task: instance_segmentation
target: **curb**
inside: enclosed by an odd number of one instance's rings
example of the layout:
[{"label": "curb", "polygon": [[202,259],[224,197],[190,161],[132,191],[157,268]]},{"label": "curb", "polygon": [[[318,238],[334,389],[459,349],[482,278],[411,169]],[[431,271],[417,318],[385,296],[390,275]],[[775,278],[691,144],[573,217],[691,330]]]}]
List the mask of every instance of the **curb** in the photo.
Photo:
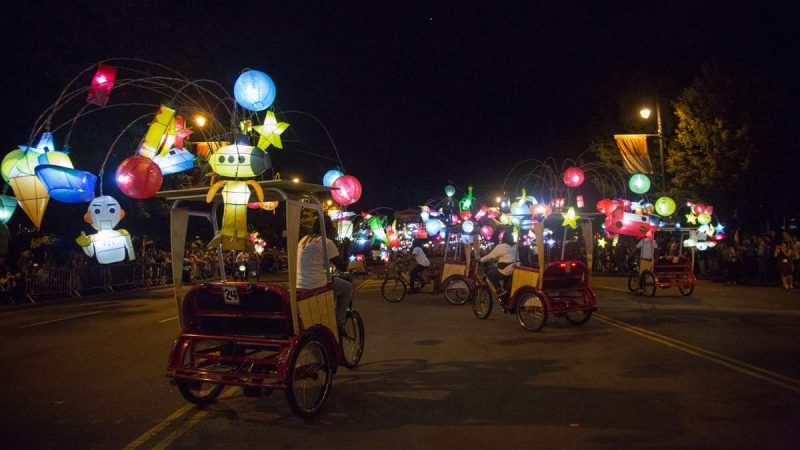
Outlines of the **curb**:
[{"label": "curb", "polygon": [[102,297],[117,294],[145,292],[168,288],[172,289],[174,284],[166,284],[166,285],[142,287],[117,291],[111,293],[107,292],[103,292],[82,296],[82,298],[75,298],[69,297],[55,298],[40,302],[34,303],[26,303],[4,306],[0,307],[0,314],[14,311],[32,309],[43,307],[68,304],[85,303],[96,301],[105,301]]}]

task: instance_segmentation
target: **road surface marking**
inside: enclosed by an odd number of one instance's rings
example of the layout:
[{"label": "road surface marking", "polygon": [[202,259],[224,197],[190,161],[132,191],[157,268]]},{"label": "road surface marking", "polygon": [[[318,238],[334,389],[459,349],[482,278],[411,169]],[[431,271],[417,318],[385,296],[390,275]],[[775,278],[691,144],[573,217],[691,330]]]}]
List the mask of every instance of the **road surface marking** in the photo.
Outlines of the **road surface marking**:
[{"label": "road surface marking", "polygon": [[631,292],[629,291],[631,290],[611,287],[599,285],[594,285],[594,287],[610,290],[627,293]]},{"label": "road surface marking", "polygon": [[[202,410],[191,417],[163,439],[154,445],[152,449],[158,449],[160,450],[165,449],[173,443],[178,438],[184,434],[200,422],[204,418],[208,415],[208,410]],[[233,396],[238,390],[238,388],[231,388],[219,395],[218,399],[224,399]]]},{"label": "road surface marking", "polygon": [[596,314],[598,320],[623,330],[645,338],[723,366],[733,370],[787,389],[800,393],[800,380],[779,374],[702,348],[629,324],[604,315]]},{"label": "road surface marking", "polygon": [[174,317],[170,317],[172,318],[164,319],[157,322],[159,323],[164,323],[170,321],[175,320],[179,317],[176,316]]},{"label": "road surface marking", "polygon": [[105,311],[96,311],[92,312],[74,315],[60,318],[46,321],[38,322],[20,326],[17,328],[26,328],[41,325],[62,321],[71,319],[93,315],[102,313]]},{"label": "road surface marking", "polygon": [[358,286],[355,290],[357,291],[361,290],[364,286],[370,283],[374,280],[376,280],[376,278],[372,278],[372,277],[365,280],[360,284]]}]

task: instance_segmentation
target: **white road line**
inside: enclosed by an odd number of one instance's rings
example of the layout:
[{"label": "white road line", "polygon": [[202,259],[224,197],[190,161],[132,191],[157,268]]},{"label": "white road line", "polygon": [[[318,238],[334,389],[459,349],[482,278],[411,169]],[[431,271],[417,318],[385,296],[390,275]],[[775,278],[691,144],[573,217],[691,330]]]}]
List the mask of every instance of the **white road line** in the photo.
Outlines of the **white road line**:
[{"label": "white road line", "polygon": [[175,320],[179,317],[176,316],[174,317],[170,317],[172,318],[164,319],[157,322],[159,323],[164,323],[170,321]]},{"label": "white road line", "polygon": [[60,318],[51,320],[33,323],[17,327],[20,329],[41,325],[62,321],[71,319],[93,315],[102,313],[105,311],[96,311],[94,312],[84,313]]},{"label": "white road line", "polygon": [[630,292],[628,289],[623,289],[605,286],[599,285],[594,285],[594,287],[610,290],[627,293]]}]

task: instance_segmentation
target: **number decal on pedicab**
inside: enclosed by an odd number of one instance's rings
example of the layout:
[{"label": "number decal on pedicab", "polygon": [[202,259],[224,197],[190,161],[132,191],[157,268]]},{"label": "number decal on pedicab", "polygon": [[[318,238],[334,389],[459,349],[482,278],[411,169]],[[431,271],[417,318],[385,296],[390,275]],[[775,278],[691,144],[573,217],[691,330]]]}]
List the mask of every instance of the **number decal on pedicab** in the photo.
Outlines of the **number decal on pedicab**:
[{"label": "number decal on pedicab", "polygon": [[238,290],[235,286],[223,286],[223,299],[225,304],[236,305],[240,305],[240,300]]}]

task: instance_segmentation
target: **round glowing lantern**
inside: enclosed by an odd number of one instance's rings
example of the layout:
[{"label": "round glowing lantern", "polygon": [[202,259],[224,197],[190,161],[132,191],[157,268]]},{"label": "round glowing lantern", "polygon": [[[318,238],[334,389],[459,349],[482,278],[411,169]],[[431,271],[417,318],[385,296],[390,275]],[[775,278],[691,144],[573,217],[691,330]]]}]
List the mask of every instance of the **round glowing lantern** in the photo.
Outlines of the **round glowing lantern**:
[{"label": "round glowing lantern", "polygon": [[662,196],[656,200],[655,205],[655,209],[658,214],[662,216],[668,216],[675,212],[676,204],[672,198],[666,196]]},{"label": "round glowing lantern", "polygon": [[472,215],[470,211],[462,211],[460,214],[461,219],[464,220],[468,220],[472,218]]},{"label": "round glowing lantern", "polygon": [[16,197],[5,195],[0,195],[0,222],[5,224],[9,221],[16,209],[18,203]]},{"label": "round glowing lantern", "polygon": [[563,175],[563,180],[566,185],[570,187],[576,187],[580,186],[583,182],[585,177],[584,173],[580,168],[576,167],[571,167],[566,169]]},{"label": "round glowing lantern", "polygon": [[473,222],[469,220],[465,220],[462,224],[462,231],[465,233],[472,233],[474,230],[474,224]]},{"label": "round glowing lantern", "polygon": [[234,96],[237,102],[245,109],[251,111],[262,111],[268,108],[274,101],[276,94],[276,88],[272,79],[266,74],[260,71],[254,70],[245,70],[238,77],[234,85]]},{"label": "round glowing lantern", "polygon": [[137,199],[145,199],[154,195],[161,187],[163,180],[163,176],[159,167],[152,159],[142,156],[137,155],[124,159],[117,169],[115,178],[118,188],[127,196]]},{"label": "round glowing lantern", "polygon": [[362,187],[359,181],[354,177],[350,175],[343,175],[343,176],[336,178],[332,184],[332,187],[338,190],[331,191],[331,195],[336,202],[342,205],[349,205],[358,201],[362,192]]},{"label": "round glowing lantern", "polygon": [[491,239],[491,238],[493,234],[493,228],[487,225],[485,225],[480,228],[480,235],[486,239]]},{"label": "round glowing lantern", "polygon": [[331,187],[336,179],[344,175],[340,170],[335,169],[331,169],[326,172],[323,177],[323,185],[327,187]]},{"label": "round glowing lantern", "polygon": [[632,176],[629,181],[629,187],[633,193],[641,194],[645,193],[650,190],[651,183],[649,178],[644,174],[639,173]]},{"label": "round glowing lantern", "polygon": [[456,188],[451,185],[447,185],[445,188],[445,192],[447,196],[447,197],[451,197],[454,195],[456,190],[454,189]]},{"label": "round glowing lantern", "polygon": [[705,225],[709,224],[711,221],[711,215],[705,212],[697,216],[697,219],[698,223]]},{"label": "round glowing lantern", "polygon": [[25,156],[25,152],[20,149],[15,149],[5,155],[0,164],[0,172],[2,175],[2,177],[7,183],[9,179],[9,176],[19,160]]},{"label": "round glowing lantern", "polygon": [[442,229],[443,225],[441,221],[437,219],[429,219],[425,224],[425,228],[428,234],[432,236],[437,234]]}]

